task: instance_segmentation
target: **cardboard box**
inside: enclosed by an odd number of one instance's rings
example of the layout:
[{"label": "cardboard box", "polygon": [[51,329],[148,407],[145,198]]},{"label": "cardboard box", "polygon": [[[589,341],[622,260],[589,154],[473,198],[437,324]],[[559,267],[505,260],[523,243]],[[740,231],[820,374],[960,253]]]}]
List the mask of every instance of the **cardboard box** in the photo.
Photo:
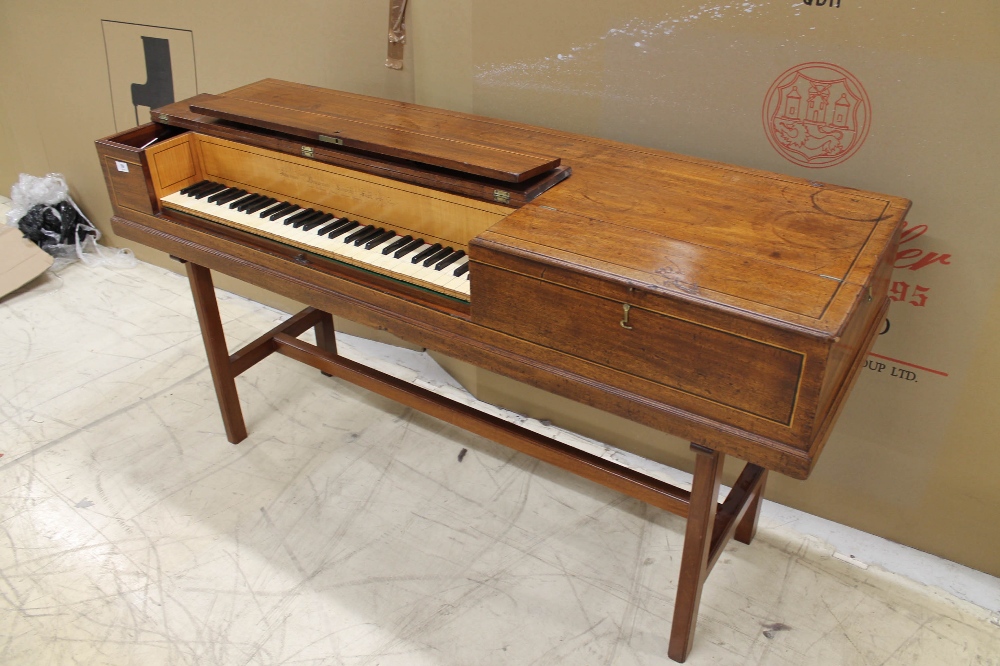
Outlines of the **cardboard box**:
[{"label": "cardboard box", "polygon": [[6,225],[6,216],[9,209],[9,199],[0,196],[0,299],[23,286],[46,271],[53,264],[53,258],[33,243],[25,238],[18,229]]}]

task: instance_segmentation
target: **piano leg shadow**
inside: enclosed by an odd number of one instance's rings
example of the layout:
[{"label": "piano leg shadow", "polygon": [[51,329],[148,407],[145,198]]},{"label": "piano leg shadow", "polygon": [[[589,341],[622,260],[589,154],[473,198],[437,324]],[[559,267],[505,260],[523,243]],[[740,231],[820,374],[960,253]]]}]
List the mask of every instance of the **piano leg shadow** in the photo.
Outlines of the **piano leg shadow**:
[{"label": "piano leg shadow", "polygon": [[[723,503],[717,502],[725,455],[692,442],[696,463],[691,492],[573,447],[347,359],[338,355],[332,315],[314,308],[308,307],[229,355],[209,269],[180,259],[185,263],[228,440],[236,445],[247,436],[234,378],[272,354],[279,353],[319,369],[324,375],[340,378],[412,408],[688,519],[668,652],[669,658],[682,663],[691,651],[703,584],[731,537],[749,545],[755,534],[768,470],[748,462]],[[310,344],[297,338],[311,328],[315,329],[317,345]]]}]

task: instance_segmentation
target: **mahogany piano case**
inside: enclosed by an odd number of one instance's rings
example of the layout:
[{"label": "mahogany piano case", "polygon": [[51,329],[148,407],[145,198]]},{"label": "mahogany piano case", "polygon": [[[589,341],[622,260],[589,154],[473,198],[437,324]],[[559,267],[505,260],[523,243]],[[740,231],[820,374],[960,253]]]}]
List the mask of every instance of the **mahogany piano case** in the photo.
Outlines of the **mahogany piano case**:
[{"label": "mahogany piano case", "polygon": [[[908,200],[526,125],[267,79],[221,95],[203,95],[153,111],[154,123],[98,142],[119,234],[183,256],[178,240],[236,253],[286,272],[291,282],[306,280],[361,303],[342,313],[389,329],[474,363],[800,479],[808,476],[884,318],[892,262]],[[357,265],[345,267],[336,256],[272,233],[172,209],[162,199],[198,181],[211,178],[283,196],[290,201],[437,239],[469,255],[468,293],[433,289]],[[389,315],[373,315],[365,301],[457,335],[421,335]],[[284,291],[273,279],[264,286]]]}]

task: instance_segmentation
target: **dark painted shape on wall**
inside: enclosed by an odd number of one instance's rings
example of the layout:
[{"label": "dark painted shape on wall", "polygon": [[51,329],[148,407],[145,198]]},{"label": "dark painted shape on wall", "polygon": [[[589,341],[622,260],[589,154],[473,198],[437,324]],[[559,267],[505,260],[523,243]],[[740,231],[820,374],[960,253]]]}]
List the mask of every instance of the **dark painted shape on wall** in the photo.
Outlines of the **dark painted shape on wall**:
[{"label": "dark painted shape on wall", "polygon": [[145,106],[151,109],[175,102],[172,70],[170,55],[170,44],[168,39],[142,36],[147,79],[145,83],[131,83],[131,90],[132,103],[135,108],[137,125],[139,124],[138,115],[138,106]]}]

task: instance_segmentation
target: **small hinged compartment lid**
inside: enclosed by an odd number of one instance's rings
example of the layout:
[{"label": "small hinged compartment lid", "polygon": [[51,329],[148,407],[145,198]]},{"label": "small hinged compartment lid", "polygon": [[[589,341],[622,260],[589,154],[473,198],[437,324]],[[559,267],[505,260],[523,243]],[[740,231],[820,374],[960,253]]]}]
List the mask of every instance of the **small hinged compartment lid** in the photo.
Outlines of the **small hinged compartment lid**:
[{"label": "small hinged compartment lid", "polygon": [[578,176],[523,207],[474,240],[471,259],[507,268],[517,257],[549,265],[546,280],[564,280],[575,287],[601,291],[606,296],[626,299],[628,291],[642,292],[644,299],[684,302],[740,319],[747,319],[829,340],[840,336],[861,293],[867,290],[893,244],[909,201],[709,163],[692,164],[655,156],[674,172],[660,175],[658,187],[648,187],[636,167],[624,165],[614,171],[602,164],[572,163]]}]

